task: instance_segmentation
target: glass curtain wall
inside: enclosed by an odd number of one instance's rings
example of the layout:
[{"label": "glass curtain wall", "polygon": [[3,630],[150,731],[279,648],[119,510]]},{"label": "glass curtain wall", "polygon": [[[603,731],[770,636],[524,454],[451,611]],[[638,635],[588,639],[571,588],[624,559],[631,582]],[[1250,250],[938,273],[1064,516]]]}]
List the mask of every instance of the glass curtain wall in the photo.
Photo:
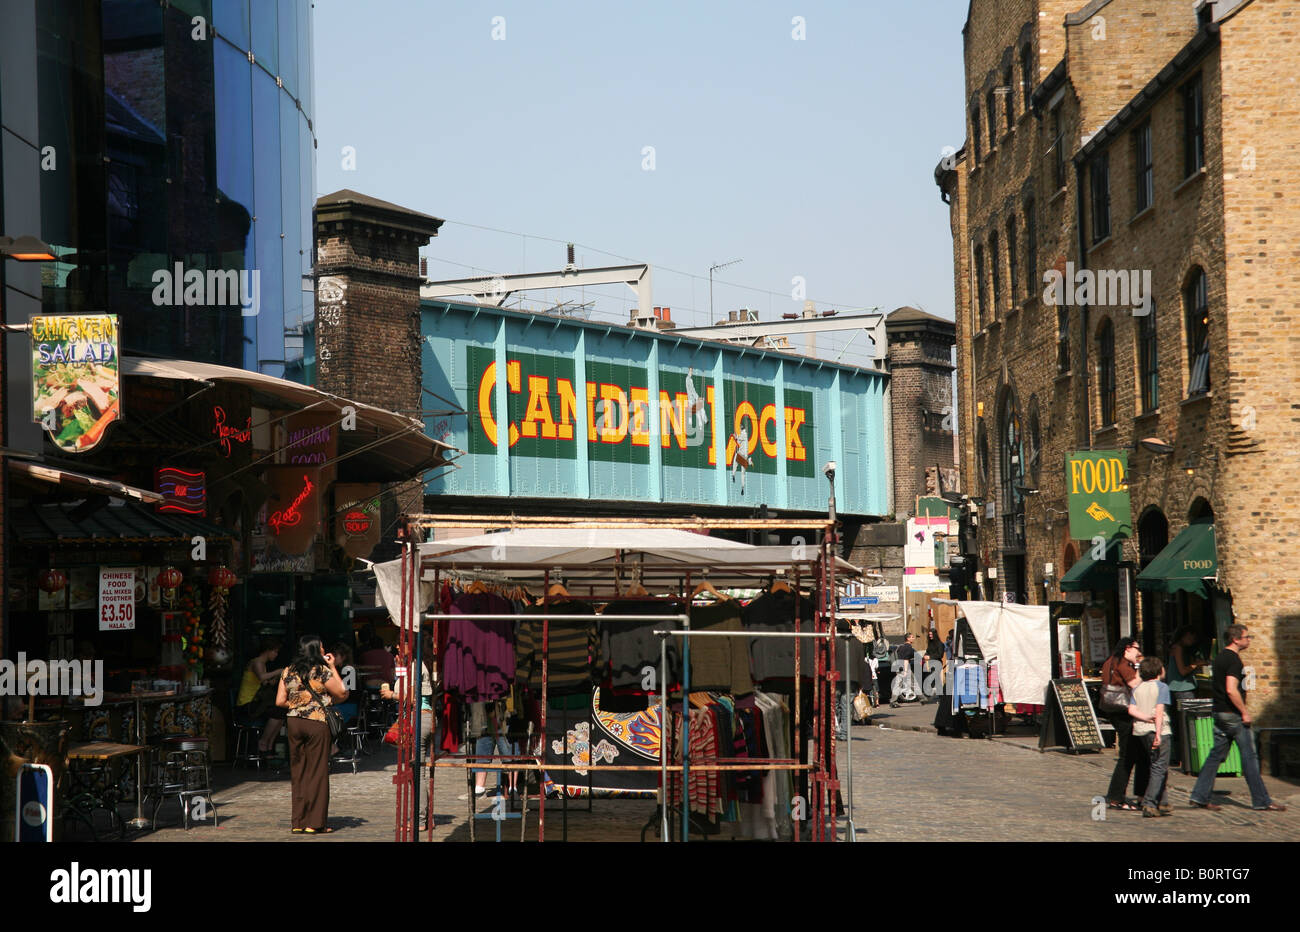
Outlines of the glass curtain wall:
[{"label": "glass curtain wall", "polygon": [[314,374],[311,211],[315,192],[310,1],[301,0],[174,0],[165,9],[154,0],[102,0],[98,3],[38,3],[38,87],[41,146],[51,154],[40,180],[43,237],[66,256],[42,269],[43,308],[47,313],[104,311],[120,314],[123,351],[222,363],[310,383]]}]

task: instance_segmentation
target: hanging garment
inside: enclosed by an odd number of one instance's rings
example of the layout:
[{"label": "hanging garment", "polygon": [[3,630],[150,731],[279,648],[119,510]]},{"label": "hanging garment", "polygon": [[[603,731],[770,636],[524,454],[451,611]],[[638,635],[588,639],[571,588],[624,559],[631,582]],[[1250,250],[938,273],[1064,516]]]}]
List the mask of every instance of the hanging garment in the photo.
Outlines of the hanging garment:
[{"label": "hanging garment", "polygon": [[592,621],[550,621],[547,640],[548,692],[551,696],[587,693],[593,688],[593,675],[599,664],[599,646],[593,609],[587,603],[570,600],[526,608],[516,635],[516,676],[528,684],[535,694],[540,695],[542,682],[543,640],[543,623],[541,615],[591,615]]},{"label": "hanging garment", "polygon": [[[752,675],[757,681],[779,678],[793,678],[795,674],[795,651],[800,650],[800,675],[806,678],[815,676],[816,665],[814,640],[809,638],[776,638],[765,637],[751,639],[749,647]],[[793,592],[778,591],[765,593],[748,604],[743,611],[743,627],[747,630],[768,632],[775,631],[794,632],[796,600]],[[815,610],[811,600],[803,597],[798,603],[801,633],[814,631]]]},{"label": "hanging garment", "polygon": [[[754,691],[750,673],[750,656],[746,638],[737,636],[693,637],[690,646],[691,665],[690,676],[690,688],[692,692],[699,690],[716,690],[738,696],[748,695]],[[735,600],[726,600],[711,604],[692,607],[690,611],[691,630],[742,631],[741,606]]]},{"label": "hanging garment", "polygon": [[[594,690],[587,710],[577,713],[548,713],[545,759],[548,764],[584,765],[645,766],[659,763],[661,734],[660,711],[657,705],[634,712],[614,712],[604,708],[602,690]],[[548,770],[545,780],[547,789],[570,797],[657,798],[660,774],[657,769],[644,771],[600,769],[594,770]]]},{"label": "hanging garment", "polygon": [[960,663],[954,672],[954,710],[980,708],[984,707],[988,700],[988,692],[983,664],[975,662]]},{"label": "hanging garment", "polygon": [[[510,619],[456,619],[448,620],[447,635],[442,676],[444,688],[470,703],[493,701],[508,694],[515,670],[514,620]],[[448,613],[453,615],[512,614],[512,604],[502,597],[488,592],[464,593],[453,602]]]},{"label": "hanging garment", "polygon": [[988,666],[987,709],[992,712],[1002,703],[1002,694],[1000,686],[1000,674],[998,661],[992,660]]},{"label": "hanging garment", "polygon": [[[660,687],[653,684],[645,686],[647,666],[653,670],[653,679],[657,684],[661,654],[661,639],[652,632],[656,630],[677,630],[681,625],[673,621],[599,621],[600,654],[606,666],[610,686],[617,688],[642,688],[652,692]],[[610,602],[604,614],[629,615],[665,615],[680,612],[680,606],[664,602],[647,601],[643,602]],[[679,638],[669,636],[667,640],[667,686],[680,681]]]}]

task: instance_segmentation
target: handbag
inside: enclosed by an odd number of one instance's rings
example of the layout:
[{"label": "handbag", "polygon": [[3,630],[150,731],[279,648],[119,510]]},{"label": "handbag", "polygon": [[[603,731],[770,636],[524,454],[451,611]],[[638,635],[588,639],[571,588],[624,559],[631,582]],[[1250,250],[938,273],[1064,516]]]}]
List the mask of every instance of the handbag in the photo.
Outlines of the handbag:
[{"label": "handbag", "polygon": [[[1099,697],[1099,708],[1103,713],[1116,714],[1127,713],[1130,699],[1129,692],[1127,685],[1106,682],[1101,689]],[[1114,666],[1108,668],[1107,681],[1114,675]]]},{"label": "handbag", "polygon": [[322,707],[325,717],[325,721],[329,729],[332,741],[336,741],[344,730],[344,724],[341,714],[331,706],[325,703],[320,695],[311,687],[309,679],[304,678],[302,682],[305,687]]}]

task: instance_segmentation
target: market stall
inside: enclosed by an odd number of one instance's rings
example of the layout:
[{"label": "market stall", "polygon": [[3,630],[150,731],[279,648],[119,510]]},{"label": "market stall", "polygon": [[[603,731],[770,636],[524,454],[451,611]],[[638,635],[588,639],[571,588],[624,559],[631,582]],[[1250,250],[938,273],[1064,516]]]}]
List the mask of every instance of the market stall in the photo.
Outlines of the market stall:
[{"label": "market stall", "polygon": [[948,602],[956,607],[957,616],[953,639],[953,666],[948,675],[952,684],[948,703],[940,702],[935,726],[952,731],[962,724],[958,716],[974,721],[989,735],[996,733],[996,713],[1005,704],[1036,708],[1044,704],[1052,673],[1048,607],[1013,603],[977,601]]},{"label": "market stall", "polygon": [[[539,772],[566,805],[585,783],[592,788],[640,773],[659,778],[638,785],[656,794],[661,836],[667,841],[669,811],[680,811],[682,838],[699,829],[701,810],[710,818],[740,818],[730,804],[759,799],[753,818],[760,824],[775,800],[805,795],[814,838],[833,836],[836,790],[830,716],[837,665],[830,641],[828,590],[858,570],[830,553],[832,536],[824,533],[820,546],[756,547],[660,524],[624,522],[617,526],[531,528],[409,546],[403,559],[375,566],[380,598],[398,619],[420,667],[411,618],[439,630],[432,649],[443,696],[438,717],[445,736],[457,721],[444,703],[457,695],[474,702],[511,693],[535,729],[524,753],[497,756],[493,770]],[[534,604],[518,606],[480,591],[451,596],[448,581],[489,575],[530,589]],[[399,784],[398,836],[414,832],[415,780]],[[474,768],[474,754],[445,753],[451,742],[436,750],[429,781],[440,767]],[[514,678],[505,675],[506,660],[486,661],[511,632]],[[763,592],[746,605],[725,597],[726,589],[756,587]],[[544,837],[546,792],[538,799],[538,835]],[[811,598],[799,594],[801,582],[810,583]],[[407,762],[420,759],[413,740],[411,749]],[[683,781],[691,802],[679,800]]]}]

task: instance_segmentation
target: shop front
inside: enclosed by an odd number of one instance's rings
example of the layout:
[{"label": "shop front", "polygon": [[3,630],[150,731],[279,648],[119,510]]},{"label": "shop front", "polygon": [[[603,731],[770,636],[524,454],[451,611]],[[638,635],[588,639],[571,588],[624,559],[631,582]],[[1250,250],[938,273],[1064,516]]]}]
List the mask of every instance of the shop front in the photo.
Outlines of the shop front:
[{"label": "shop front", "polygon": [[374,553],[398,513],[398,496],[429,471],[445,462],[448,447],[424,436],[420,421],[258,373],[189,361],[123,357],[87,338],[86,324],[74,321],[40,331],[65,343],[34,344],[33,415],[49,437],[37,456],[9,460],[5,531],[10,557],[3,659],[38,658],[45,663],[91,660],[104,679],[94,700],[76,694],[9,696],[4,717],[68,720],[71,740],[127,741],[167,734],[211,736],[214,758],[223,757],[233,689],[260,636],[277,635],[288,644],[306,631],[351,644],[349,571]]}]

